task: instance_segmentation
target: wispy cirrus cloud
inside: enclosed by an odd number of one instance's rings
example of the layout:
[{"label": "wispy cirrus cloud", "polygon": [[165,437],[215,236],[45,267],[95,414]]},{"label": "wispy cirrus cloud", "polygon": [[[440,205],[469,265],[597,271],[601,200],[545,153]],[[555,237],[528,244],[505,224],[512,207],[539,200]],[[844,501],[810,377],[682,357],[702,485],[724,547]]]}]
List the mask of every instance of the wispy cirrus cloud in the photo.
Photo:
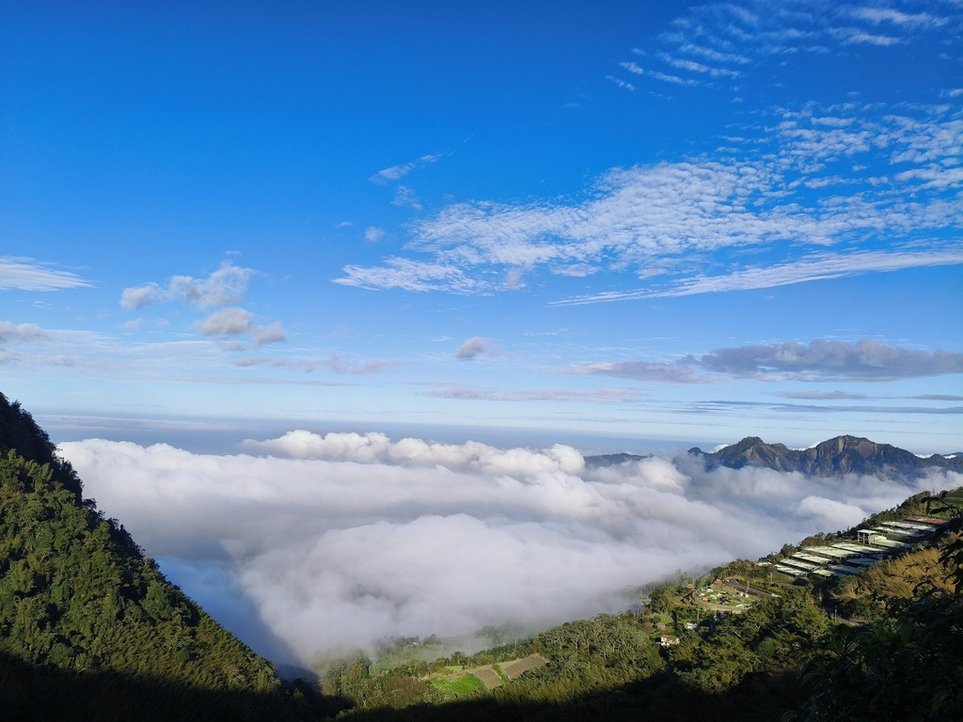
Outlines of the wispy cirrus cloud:
[{"label": "wispy cirrus cloud", "polygon": [[[963,222],[963,171],[952,165],[963,144],[963,120],[950,108],[902,109],[901,113],[846,105],[779,112],[777,125],[757,129],[777,142],[774,149],[749,136],[728,152],[680,161],[609,170],[578,200],[527,203],[461,202],[409,225],[408,257],[390,257],[380,266],[348,266],[335,282],[358,287],[477,294],[521,287],[507,280],[539,273],[582,277],[604,271],[643,279],[660,278],[640,288],[620,288],[556,302],[570,304],[762,288],[858,274],[961,263],[959,243],[947,240]],[[766,264],[746,265],[721,275],[691,274],[685,266],[697,254],[722,260],[719,253],[740,247],[771,250]]]},{"label": "wispy cirrus cloud", "polygon": [[609,75],[605,78],[614,84],[621,89],[626,90],[630,92],[634,92],[636,88],[633,84],[629,82],[616,77],[611,75]]},{"label": "wispy cirrus cloud", "polygon": [[445,291],[468,294],[489,292],[489,285],[481,280],[473,278],[455,264],[446,262],[428,262],[396,257],[386,259],[385,265],[380,267],[346,266],[342,277],[334,279],[334,283],[341,285],[372,289],[394,288],[412,292]]},{"label": "wispy cirrus cloud", "polygon": [[[884,3],[869,6],[841,5],[818,0],[799,2],[768,3],[763,0],[743,0],[739,2],[718,2],[693,6],[673,21],[671,29],[659,36],[657,53],[633,48],[633,55],[647,57],[645,72],[636,65],[637,73],[655,81],[683,87],[715,82],[730,85],[754,70],[795,55],[842,53],[848,48],[863,46],[883,48],[907,44],[960,20],[960,8],[949,3],[930,12],[907,12]],[[619,67],[632,73],[631,63],[621,62]],[[617,76],[608,76],[613,83],[622,79]]]},{"label": "wispy cirrus cloud", "polygon": [[760,402],[733,400],[711,400],[695,404],[690,413],[706,413],[737,409],[753,408],[776,412],[830,414],[843,413],[860,413],[894,415],[963,415],[963,407],[906,406],[853,404],[807,404]]},{"label": "wispy cirrus cloud", "polygon": [[[382,373],[398,366],[398,362],[393,360],[371,360],[357,361],[339,354],[332,354],[324,361],[317,365],[339,374],[345,374],[368,375]],[[310,364],[305,370],[313,370]]]},{"label": "wispy cirrus cloud", "polygon": [[638,389],[619,387],[609,387],[586,390],[574,389],[535,389],[511,390],[452,385],[448,384],[426,391],[420,395],[436,398],[465,400],[523,402],[543,401],[564,402],[584,402],[610,404],[630,402],[638,400],[640,396]]},{"label": "wispy cirrus cloud", "polygon": [[814,281],[840,278],[874,272],[889,272],[913,268],[963,264],[963,249],[936,249],[924,251],[870,251],[839,254],[812,254],[799,260],[767,267],[762,266],[745,268],[724,275],[712,276],[699,275],[681,281],[669,288],[610,292],[581,296],[550,302],[550,305],[565,306],[656,298],[678,297],[714,293],[772,288]]},{"label": "wispy cirrus cloud", "polygon": [[916,28],[921,27],[940,27],[947,24],[948,18],[923,12],[919,13],[906,13],[890,7],[869,6],[861,7],[845,7],[843,11],[858,19],[865,20],[875,25],[884,24],[890,24],[896,26]]},{"label": "wispy cirrus cloud", "polygon": [[338,374],[369,375],[385,372],[398,366],[398,361],[377,359],[371,360],[360,360],[337,353],[333,353],[324,358],[300,359],[283,359],[259,357],[244,357],[235,359],[233,365],[244,368],[260,367],[286,368],[306,373],[312,373],[318,371],[328,371]]},{"label": "wispy cirrus cloud", "polygon": [[579,364],[569,369],[570,373],[582,375],[603,375],[631,379],[644,382],[689,384],[694,383],[704,383],[711,380],[684,362],[622,361],[624,362],[602,362]]},{"label": "wispy cirrus cloud", "polygon": [[862,400],[870,398],[868,395],[841,391],[804,391],[802,392],[787,392],[780,395],[786,398],[810,400]]},{"label": "wispy cirrus cloud", "polygon": [[712,66],[705,63],[689,59],[674,57],[664,53],[659,55],[666,64],[676,69],[690,72],[698,74],[704,74],[713,77],[719,77],[736,78],[740,76],[740,71],[722,67]]},{"label": "wispy cirrus cloud", "polygon": [[378,171],[369,178],[371,182],[382,185],[398,181],[402,179],[413,171],[420,168],[436,163],[443,158],[445,154],[441,153],[434,153],[432,154],[425,154],[414,160],[404,163],[387,167]]},{"label": "wispy cirrus cloud", "polygon": [[53,268],[51,264],[35,260],[31,258],[3,256],[0,259],[0,290],[18,290],[44,292],[76,288],[92,287],[91,282],[72,272]]},{"label": "wispy cirrus cloud", "polygon": [[848,45],[859,44],[871,45],[881,47],[887,47],[900,44],[900,39],[894,36],[868,32],[852,27],[845,27],[841,28],[832,28],[832,35],[843,43]]},{"label": "wispy cirrus cloud", "polygon": [[405,185],[399,184],[396,190],[395,197],[391,200],[392,205],[411,208],[418,211],[423,210],[423,205],[415,192],[409,187]]}]

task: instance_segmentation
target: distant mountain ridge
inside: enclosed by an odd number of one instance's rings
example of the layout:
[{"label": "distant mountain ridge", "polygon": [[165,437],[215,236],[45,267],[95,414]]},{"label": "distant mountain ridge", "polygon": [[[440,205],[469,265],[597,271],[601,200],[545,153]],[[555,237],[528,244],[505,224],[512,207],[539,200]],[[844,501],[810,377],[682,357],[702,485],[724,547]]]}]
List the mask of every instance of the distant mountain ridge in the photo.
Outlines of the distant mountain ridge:
[{"label": "distant mountain ridge", "polygon": [[[792,449],[780,443],[770,444],[755,436],[745,437],[740,441],[713,452],[705,452],[696,446],[687,451],[690,456],[699,458],[707,469],[722,467],[739,469],[747,466],[765,468],[785,472],[797,471],[811,476],[830,477],[851,473],[864,474],[889,474],[911,478],[917,477],[934,468],[963,473],[963,453],[959,453],[921,457],[898,447],[850,435],[842,435],[827,440],[807,449]],[[639,455],[624,452],[589,456],[584,458],[588,468],[602,468],[647,459],[652,455]]]},{"label": "distant mountain ridge", "polygon": [[894,474],[915,478],[930,469],[944,469],[963,473],[963,457],[957,455],[920,457],[906,450],[887,444],[877,443],[865,438],[847,435],[832,438],[807,449],[791,449],[780,443],[768,444],[758,437],[746,437],[737,443],[713,452],[703,452],[698,446],[689,450],[689,455],[701,458],[707,469],[725,467],[737,469],[749,466],[788,472],[794,471],[813,476],[829,477],[852,473],[863,474]]}]

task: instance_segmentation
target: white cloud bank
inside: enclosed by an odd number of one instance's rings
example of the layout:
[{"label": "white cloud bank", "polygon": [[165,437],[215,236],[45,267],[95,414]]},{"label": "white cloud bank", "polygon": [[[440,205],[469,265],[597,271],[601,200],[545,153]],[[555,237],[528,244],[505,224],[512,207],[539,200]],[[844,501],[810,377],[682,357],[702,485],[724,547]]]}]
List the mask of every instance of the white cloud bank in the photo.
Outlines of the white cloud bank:
[{"label": "white cloud bank", "polygon": [[689,459],[651,458],[618,467],[588,469],[579,451],[559,444],[545,450],[501,449],[476,442],[454,445],[409,438],[394,442],[383,434],[331,433],[323,436],[299,429],[272,440],[244,442],[247,453],[221,456],[195,454],[165,445],[144,446],[96,439],[63,444],[62,449],[106,514],[117,517],[184,590],[207,605],[248,642],[282,662],[309,663],[317,654],[366,646],[393,635],[469,634],[488,624],[543,625],[628,605],[634,588],[677,570],[706,567],[739,557],[757,557],[818,530],[834,530],[859,521],[866,513],[891,506],[914,491],[963,485],[963,475],[940,474],[906,485],[869,477],[823,480],[756,469],[702,471]]}]

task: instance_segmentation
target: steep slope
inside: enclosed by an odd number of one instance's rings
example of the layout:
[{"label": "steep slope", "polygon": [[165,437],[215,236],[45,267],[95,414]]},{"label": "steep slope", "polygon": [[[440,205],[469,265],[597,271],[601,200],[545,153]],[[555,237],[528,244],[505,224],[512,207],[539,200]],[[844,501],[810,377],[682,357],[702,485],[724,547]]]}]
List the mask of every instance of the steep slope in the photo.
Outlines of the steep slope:
[{"label": "steep slope", "polygon": [[75,504],[70,492],[53,478],[49,468],[24,459],[11,450],[0,462],[0,648],[25,661],[78,670],[104,669],[159,675],[191,684],[266,691],[279,685],[273,669],[215,623],[160,574],[152,562],[135,553],[125,535],[91,509]]},{"label": "steep slope", "polygon": [[[143,687],[164,690],[155,701],[176,699],[190,690],[218,690],[220,708],[230,694],[253,695],[262,700],[280,696],[281,685],[272,665],[227,632],[165,578],[117,522],[105,519],[92,502],[82,500],[80,481],[68,464],[58,459],[53,446],[27,413],[0,394],[0,481],[0,699],[12,691],[6,683],[34,674],[62,681],[74,675],[73,693],[91,686],[106,673],[114,675],[103,692],[106,700],[117,695],[109,690],[123,685],[122,680],[139,680]],[[266,716],[273,719],[290,718],[290,711],[279,707]],[[139,698],[145,707],[137,716],[150,716],[150,699]],[[29,672],[42,668],[63,670],[61,677],[51,677],[53,672]]]},{"label": "steep slope", "polygon": [[689,449],[689,454],[701,458],[707,469],[720,466],[735,468],[754,466],[781,471],[796,471],[808,475],[828,477],[851,473],[866,474],[880,474],[912,478],[925,473],[927,469],[946,469],[963,473],[963,457],[934,455],[924,458],[888,444],[880,444],[864,438],[846,435],[833,438],[807,449],[790,449],[782,444],[768,444],[758,437],[748,437],[735,444],[723,448],[713,453],[707,453],[698,448]]},{"label": "steep slope", "polygon": [[70,464],[58,456],[47,434],[38,426],[29,413],[23,410],[18,402],[9,402],[4,395],[0,392],[0,455],[6,456],[8,451],[13,450],[24,459],[48,466],[54,479],[64,488],[70,491],[78,503],[82,498],[82,484]]}]

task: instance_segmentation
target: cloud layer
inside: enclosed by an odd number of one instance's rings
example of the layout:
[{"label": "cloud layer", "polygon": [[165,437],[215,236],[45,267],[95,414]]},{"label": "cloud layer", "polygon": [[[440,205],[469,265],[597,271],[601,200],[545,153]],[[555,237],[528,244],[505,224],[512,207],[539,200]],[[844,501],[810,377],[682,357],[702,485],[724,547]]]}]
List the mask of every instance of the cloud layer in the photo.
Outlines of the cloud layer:
[{"label": "cloud layer", "polygon": [[245,442],[243,455],[199,455],[165,445],[146,446],[93,439],[61,446],[106,514],[117,517],[184,590],[224,613],[224,621],[250,643],[281,660],[308,663],[319,653],[373,645],[378,639],[398,635],[468,635],[486,625],[506,623],[534,627],[628,605],[637,586],[678,570],[704,568],[733,558],[758,556],[820,529],[832,530],[858,522],[867,512],[890,506],[918,489],[951,487],[963,483],[960,475],[934,475],[910,487],[870,477],[822,480],[755,469],[702,471],[688,458],[651,458],[617,467],[590,470],[578,450],[560,444],[544,450],[502,449],[476,442],[441,444],[410,438],[394,441],[381,433],[314,433],[298,429],[275,439]]}]

